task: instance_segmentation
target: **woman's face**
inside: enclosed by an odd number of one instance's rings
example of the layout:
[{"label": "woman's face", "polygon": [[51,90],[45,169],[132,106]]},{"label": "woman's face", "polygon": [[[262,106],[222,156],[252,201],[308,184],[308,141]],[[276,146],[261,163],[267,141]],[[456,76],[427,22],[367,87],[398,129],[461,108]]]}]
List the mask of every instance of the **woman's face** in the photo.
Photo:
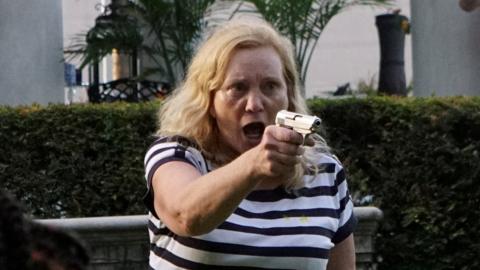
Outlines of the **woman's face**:
[{"label": "woman's face", "polygon": [[240,154],[257,145],[261,141],[264,129],[268,125],[274,124],[276,113],[280,110],[288,108],[287,86],[283,73],[283,64],[278,54],[272,47],[265,46],[253,48],[244,48],[236,50],[233,54],[227,67],[224,81],[220,89],[214,93],[212,105],[209,112],[216,121],[220,134],[220,141],[226,149]]}]

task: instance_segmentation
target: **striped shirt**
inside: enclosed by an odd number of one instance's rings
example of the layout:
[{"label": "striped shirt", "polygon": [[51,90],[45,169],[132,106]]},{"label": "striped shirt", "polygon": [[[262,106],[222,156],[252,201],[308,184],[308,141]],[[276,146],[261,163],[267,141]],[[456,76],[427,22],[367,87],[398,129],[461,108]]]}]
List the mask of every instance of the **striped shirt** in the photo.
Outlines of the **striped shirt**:
[{"label": "striped shirt", "polygon": [[196,168],[203,175],[212,170],[211,164],[202,154],[194,144],[181,137],[161,138],[154,142],[147,152],[145,158],[145,176],[147,181],[148,191],[144,199],[149,211],[150,269],[302,269],[326,269],[329,251],[335,244],[340,242],[351,234],[356,224],[356,219],[353,214],[353,205],[349,194],[344,171],[340,163],[333,156],[323,155],[319,156],[319,164],[324,169],[312,180],[312,176],[306,176],[305,187],[287,193],[283,188],[252,191],[240,204],[236,210],[217,228],[206,234],[190,237],[183,237],[171,232],[158,217],[153,207],[152,178],[157,168],[166,162],[173,161],[187,162]]}]

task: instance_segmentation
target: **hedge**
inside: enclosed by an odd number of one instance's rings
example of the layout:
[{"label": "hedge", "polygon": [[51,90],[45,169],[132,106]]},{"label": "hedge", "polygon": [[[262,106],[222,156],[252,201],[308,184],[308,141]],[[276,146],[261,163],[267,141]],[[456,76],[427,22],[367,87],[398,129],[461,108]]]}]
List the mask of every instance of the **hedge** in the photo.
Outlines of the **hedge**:
[{"label": "hedge", "polygon": [[402,99],[374,98],[376,99],[328,101],[315,100],[310,103],[313,112],[321,116],[326,124],[329,140],[348,170],[350,185],[355,198],[360,198],[368,194],[373,195],[373,203],[384,211],[385,216],[377,238],[377,249],[384,260],[379,269],[480,269],[479,227],[480,223],[480,211],[478,207],[480,198],[480,98],[454,98]]},{"label": "hedge", "polygon": [[[385,216],[378,233],[377,242],[379,269],[480,269],[479,219],[480,177],[480,99],[460,97],[450,98],[398,98],[376,97],[367,99],[310,100],[309,105],[313,113],[321,117],[326,128],[326,136],[333,150],[345,165],[352,195],[357,205],[372,204],[382,209]],[[2,186],[15,193],[35,216],[42,217],[121,215],[146,213],[141,198],[145,190],[143,175],[143,156],[147,147],[152,142],[155,128],[155,114],[158,103],[138,104],[78,105],[71,106],[53,105],[45,107],[0,108],[0,174]]]},{"label": "hedge", "polygon": [[153,103],[147,104],[124,104],[119,103],[100,105],[76,105],[72,106],[54,105],[46,107],[39,106],[15,108],[0,108],[0,174],[2,186],[16,194],[33,215],[40,218],[117,215],[145,213],[145,208],[141,202],[141,198],[146,189],[143,178],[143,156],[155,130],[155,115],[156,107]]}]

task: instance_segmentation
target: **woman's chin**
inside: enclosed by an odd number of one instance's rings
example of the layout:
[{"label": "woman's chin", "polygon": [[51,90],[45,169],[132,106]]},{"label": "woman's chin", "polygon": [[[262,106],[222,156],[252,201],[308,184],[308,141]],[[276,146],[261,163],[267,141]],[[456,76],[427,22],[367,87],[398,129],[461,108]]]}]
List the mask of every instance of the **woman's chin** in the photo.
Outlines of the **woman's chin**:
[{"label": "woman's chin", "polygon": [[245,140],[246,143],[245,143],[249,148],[249,149],[254,147],[258,145],[261,141],[262,139],[261,135],[260,137],[246,137]]},{"label": "woman's chin", "polygon": [[258,145],[261,141],[261,139],[242,139],[241,141],[237,141],[235,144],[231,145],[232,149],[233,149],[240,154],[242,154]]},{"label": "woman's chin", "polygon": [[235,152],[237,154],[242,154],[247,151],[253,148],[259,144],[261,143],[262,137],[254,137],[240,136],[242,137],[238,137],[234,140],[232,139],[226,142],[225,145],[228,148],[224,148],[223,151],[231,152]]}]

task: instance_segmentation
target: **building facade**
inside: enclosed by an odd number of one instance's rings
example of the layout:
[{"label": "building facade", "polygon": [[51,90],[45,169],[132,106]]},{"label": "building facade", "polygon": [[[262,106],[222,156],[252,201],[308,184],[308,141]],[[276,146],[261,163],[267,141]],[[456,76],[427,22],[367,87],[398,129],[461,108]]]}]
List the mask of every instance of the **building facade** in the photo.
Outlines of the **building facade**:
[{"label": "building facade", "polygon": [[[0,0],[0,64],[3,68],[0,72],[0,104],[16,105],[36,103],[63,103],[65,98],[64,82],[63,52],[79,34],[86,33],[94,24],[94,19],[102,13],[102,7],[108,4],[111,0],[34,0],[14,1]],[[405,37],[405,70],[407,84],[413,84],[413,96],[480,95],[480,54],[477,49],[480,42],[480,9],[467,12],[461,9],[457,0],[396,0],[393,8],[400,8],[403,15],[410,17],[412,34]],[[354,7],[333,18],[324,30],[313,55],[306,81],[306,97],[327,95],[341,85],[349,83],[354,90],[360,81],[375,87],[378,80],[380,56],[378,37],[374,16],[391,12],[385,8]],[[112,74],[111,59],[107,58],[100,66],[101,82],[111,80]],[[88,83],[88,70],[84,70],[82,83]],[[78,66],[78,59],[71,62]]]}]

